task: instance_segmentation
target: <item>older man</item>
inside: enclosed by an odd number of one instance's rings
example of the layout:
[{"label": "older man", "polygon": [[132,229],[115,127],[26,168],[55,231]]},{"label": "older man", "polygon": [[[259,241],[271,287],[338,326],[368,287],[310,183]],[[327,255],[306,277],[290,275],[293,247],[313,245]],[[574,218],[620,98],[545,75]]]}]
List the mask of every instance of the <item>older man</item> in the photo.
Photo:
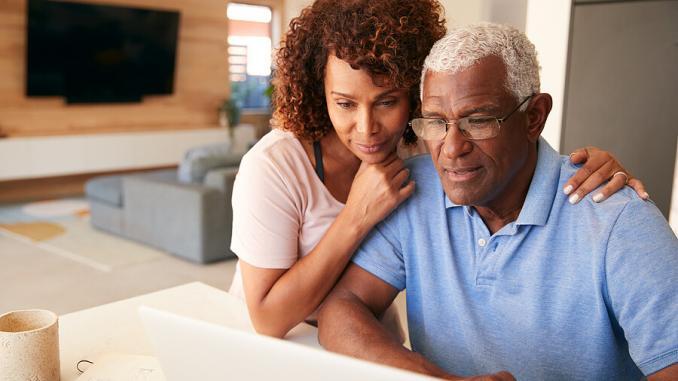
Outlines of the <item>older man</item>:
[{"label": "older man", "polygon": [[[612,196],[608,202],[596,205],[588,198],[573,207],[559,190],[576,169],[539,137],[552,105],[551,96],[539,92],[538,64],[533,46],[521,32],[506,26],[480,24],[456,29],[434,46],[424,66],[422,101],[423,118],[411,122],[416,133],[425,141],[432,155],[413,159],[409,164],[417,187],[415,194],[371,233],[325,304],[319,316],[320,342],[328,349],[432,375],[449,378],[506,371],[524,380],[609,380],[640,379],[644,374],[650,380],[678,380],[678,241],[657,208],[626,189]],[[378,318],[402,289],[407,289],[408,322],[413,352],[406,349],[380,325]],[[491,378],[510,379],[509,373],[494,373]]]}]

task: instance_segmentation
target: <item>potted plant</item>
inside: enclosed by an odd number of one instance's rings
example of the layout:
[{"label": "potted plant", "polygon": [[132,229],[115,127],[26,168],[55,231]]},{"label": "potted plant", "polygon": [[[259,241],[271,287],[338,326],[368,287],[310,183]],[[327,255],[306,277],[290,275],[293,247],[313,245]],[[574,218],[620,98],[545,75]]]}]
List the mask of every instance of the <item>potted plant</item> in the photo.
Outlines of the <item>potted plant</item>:
[{"label": "potted plant", "polygon": [[240,121],[241,108],[239,102],[233,99],[225,99],[219,108],[219,122],[220,126],[225,128],[234,127],[238,125]]}]

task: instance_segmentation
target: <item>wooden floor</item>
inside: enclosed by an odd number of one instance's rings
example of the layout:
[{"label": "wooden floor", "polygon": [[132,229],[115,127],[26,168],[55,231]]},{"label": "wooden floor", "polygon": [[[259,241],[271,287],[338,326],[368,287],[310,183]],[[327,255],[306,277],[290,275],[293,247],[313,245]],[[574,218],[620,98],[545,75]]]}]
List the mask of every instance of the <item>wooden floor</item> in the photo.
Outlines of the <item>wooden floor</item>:
[{"label": "wooden floor", "polygon": [[0,181],[0,203],[11,203],[51,199],[78,196],[84,195],[84,185],[90,178],[105,175],[133,173],[151,170],[176,168],[174,165],[169,167],[153,168],[147,168],[140,170],[124,170],[99,173],[92,173],[43,178]]},{"label": "wooden floor", "polygon": [[[232,259],[206,265],[193,264],[168,254],[154,260],[115,268],[112,272],[103,272],[48,251],[29,242],[0,235],[0,278],[5,286],[0,288],[0,314],[11,310],[40,308],[51,310],[59,314],[68,313],[194,281],[200,281],[223,290],[229,289],[236,267],[236,260]],[[405,333],[407,333],[406,304],[405,292],[401,292],[394,301]],[[404,344],[409,347],[409,340]]]},{"label": "wooden floor", "polygon": [[5,286],[0,287],[0,314],[11,310],[41,308],[51,310],[59,314],[67,313],[194,281],[201,281],[223,290],[228,290],[235,270],[236,261],[232,259],[207,265],[197,265],[167,254],[149,261],[114,267],[110,272],[102,271],[47,250],[27,240],[18,240],[0,233],[0,278]]}]

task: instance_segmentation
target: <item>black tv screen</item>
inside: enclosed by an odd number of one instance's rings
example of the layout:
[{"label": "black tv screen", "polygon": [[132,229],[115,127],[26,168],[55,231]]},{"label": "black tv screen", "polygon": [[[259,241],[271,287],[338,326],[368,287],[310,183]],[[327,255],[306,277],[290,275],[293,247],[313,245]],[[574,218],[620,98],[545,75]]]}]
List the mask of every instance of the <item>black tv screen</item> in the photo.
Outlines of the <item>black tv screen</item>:
[{"label": "black tv screen", "polygon": [[179,22],[178,12],[46,0],[28,0],[27,52],[27,71],[26,88],[27,96],[65,96],[68,103],[132,102],[139,102],[144,95],[172,94],[173,90],[177,39]]}]

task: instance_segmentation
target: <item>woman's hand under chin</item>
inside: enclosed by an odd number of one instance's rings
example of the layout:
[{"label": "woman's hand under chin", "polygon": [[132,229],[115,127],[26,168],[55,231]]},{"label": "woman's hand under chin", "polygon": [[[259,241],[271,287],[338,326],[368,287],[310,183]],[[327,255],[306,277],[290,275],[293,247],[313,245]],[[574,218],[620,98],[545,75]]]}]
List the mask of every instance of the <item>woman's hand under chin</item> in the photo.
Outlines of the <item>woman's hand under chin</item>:
[{"label": "woman's hand under chin", "polygon": [[409,180],[409,169],[404,167],[404,162],[393,152],[382,163],[372,164],[362,163],[352,183],[346,204],[345,209],[359,226],[368,231],[387,216],[399,205],[413,193],[415,185],[414,181]]}]

